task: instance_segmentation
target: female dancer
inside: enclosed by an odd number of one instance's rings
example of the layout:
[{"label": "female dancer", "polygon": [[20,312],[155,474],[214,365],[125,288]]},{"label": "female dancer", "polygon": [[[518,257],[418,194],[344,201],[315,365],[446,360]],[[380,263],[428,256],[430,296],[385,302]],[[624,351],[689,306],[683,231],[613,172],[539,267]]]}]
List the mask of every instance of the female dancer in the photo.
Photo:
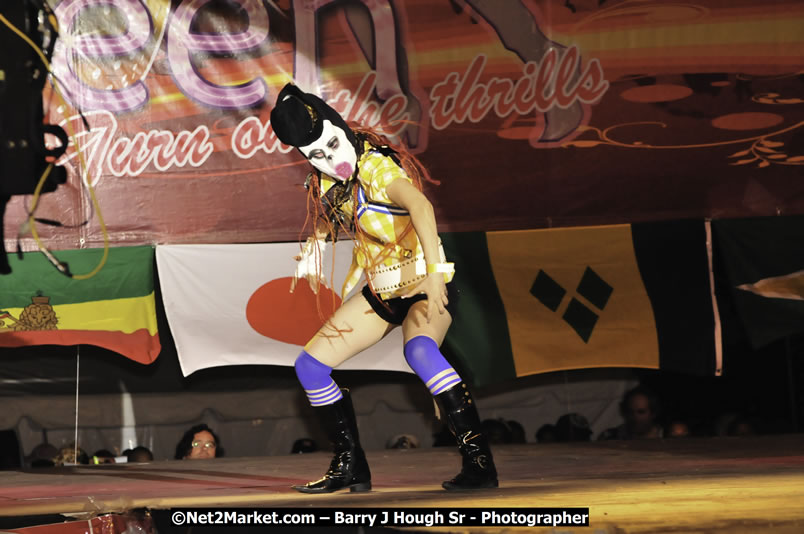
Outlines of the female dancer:
[{"label": "female dancer", "polygon": [[458,475],[442,484],[447,491],[496,487],[498,482],[490,448],[480,429],[479,416],[468,389],[438,349],[451,323],[449,285],[454,273],[453,264],[447,263],[440,245],[432,206],[421,191],[421,179],[430,180],[428,173],[410,153],[389,148],[382,137],[370,131],[350,128],[336,111],[319,98],[289,83],[281,91],[271,115],[271,125],[280,141],[299,150],[315,169],[308,178],[308,207],[314,222],[314,230],[300,255],[291,291],[299,278],[306,278],[315,292],[323,278],[321,260],[327,237],[335,240],[340,229],[354,236],[353,260],[341,294],[347,295],[365,271],[367,286],[340,306],[308,343],[295,362],[296,374],[335,448],[335,454],[329,469],[321,479],[293,488],[303,493],[327,493],[350,487],[351,492],[371,490],[370,470],[359,440],[354,410],[347,390],[341,390],[331,377],[331,369],[381,340],[392,328],[402,325],[406,361],[427,386],[445,415],[462,455],[462,470]]}]

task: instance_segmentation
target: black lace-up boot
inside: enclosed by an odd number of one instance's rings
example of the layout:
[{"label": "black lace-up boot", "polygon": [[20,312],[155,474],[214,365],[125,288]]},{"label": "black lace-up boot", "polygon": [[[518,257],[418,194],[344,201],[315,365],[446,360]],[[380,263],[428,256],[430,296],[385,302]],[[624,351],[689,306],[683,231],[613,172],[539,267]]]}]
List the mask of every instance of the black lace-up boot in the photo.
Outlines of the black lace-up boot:
[{"label": "black lace-up boot", "polygon": [[452,479],[444,482],[442,486],[448,490],[466,490],[498,487],[497,474],[489,444],[485,436],[481,431],[481,424],[475,404],[465,384],[461,383],[435,397],[447,421],[448,427],[456,439],[462,458],[462,471]]},{"label": "black lace-up boot", "polygon": [[329,493],[348,488],[353,492],[369,491],[371,487],[371,475],[365,454],[359,442],[359,438],[355,415],[351,399],[347,390],[342,390],[344,397],[335,403],[314,408],[326,431],[329,439],[334,445],[334,456],[328,470],[321,479],[299,486],[293,486],[297,491],[305,493]]}]

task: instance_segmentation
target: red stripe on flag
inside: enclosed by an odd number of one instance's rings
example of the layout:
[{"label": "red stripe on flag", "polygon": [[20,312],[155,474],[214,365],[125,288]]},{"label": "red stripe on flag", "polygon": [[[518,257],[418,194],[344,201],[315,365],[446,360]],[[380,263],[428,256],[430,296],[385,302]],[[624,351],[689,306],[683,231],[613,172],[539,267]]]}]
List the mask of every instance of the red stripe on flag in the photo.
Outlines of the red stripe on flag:
[{"label": "red stripe on flag", "polygon": [[158,335],[151,335],[147,329],[140,329],[132,333],[126,333],[110,331],[62,330],[15,331],[0,334],[0,347],[17,347],[35,345],[63,345],[67,346],[85,344],[97,346],[110,350],[143,364],[150,364],[157,358],[161,350],[161,345]]}]

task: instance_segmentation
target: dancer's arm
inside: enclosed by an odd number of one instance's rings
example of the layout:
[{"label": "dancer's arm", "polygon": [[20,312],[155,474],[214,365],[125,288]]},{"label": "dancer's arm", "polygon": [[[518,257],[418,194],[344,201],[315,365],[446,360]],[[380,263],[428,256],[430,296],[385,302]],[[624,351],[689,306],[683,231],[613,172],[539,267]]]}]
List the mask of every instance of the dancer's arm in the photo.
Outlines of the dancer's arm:
[{"label": "dancer's arm", "polygon": [[[406,179],[396,179],[386,187],[386,194],[392,202],[409,212],[413,226],[421,243],[427,266],[440,263],[439,246],[436,222],[432,205],[423,193],[416,188]],[[441,314],[445,313],[445,306],[448,302],[445,280],[443,273],[435,272],[428,275],[426,279],[419,283],[413,291],[404,297],[409,297],[422,292],[426,294],[428,303],[426,316],[429,323],[433,313],[437,310]]]}]

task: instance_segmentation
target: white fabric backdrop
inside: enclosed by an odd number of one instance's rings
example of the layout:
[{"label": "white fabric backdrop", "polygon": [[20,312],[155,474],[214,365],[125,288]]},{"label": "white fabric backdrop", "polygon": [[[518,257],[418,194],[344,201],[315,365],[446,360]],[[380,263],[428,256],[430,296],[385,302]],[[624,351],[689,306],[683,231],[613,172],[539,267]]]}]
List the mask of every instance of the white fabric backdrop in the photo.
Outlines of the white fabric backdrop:
[{"label": "white fabric backdrop", "polygon": [[[310,436],[326,447],[326,441],[297,383],[289,380],[286,385],[270,389],[240,392],[141,394],[129,395],[86,395],[79,398],[79,444],[90,454],[101,448],[120,451],[135,445],[143,445],[151,449],[158,460],[172,458],[176,444],[185,430],[196,423],[205,422],[218,433],[228,457],[289,454],[296,438]],[[637,384],[630,370],[599,369],[564,372],[528,377],[506,384],[497,391],[475,391],[481,418],[515,419],[525,427],[528,442],[535,442],[534,434],[542,424],[555,423],[559,416],[569,412],[578,412],[588,419],[596,436],[603,430],[622,422],[617,409],[623,393]],[[362,442],[367,450],[383,449],[389,438],[400,433],[414,434],[424,446],[432,446],[432,432],[437,428],[431,396],[415,377],[399,374],[399,380],[353,386],[352,390]],[[25,455],[42,442],[44,429],[50,443],[58,447],[72,442],[74,437],[75,396],[5,397],[0,417],[0,428],[16,428]],[[349,387],[349,371],[335,377],[342,386]]]},{"label": "white fabric backdrop", "polygon": [[[171,332],[174,338],[183,374],[187,376],[200,369],[219,366],[244,364],[292,366],[307,340],[296,345],[269,338],[257,332],[247,321],[246,309],[250,299],[261,287],[272,281],[292,276],[296,265],[294,258],[299,252],[299,243],[277,243],[273,244],[221,245],[157,245],[156,255],[163,301]],[[395,329],[384,340],[340,365],[341,370],[382,370],[412,372],[403,358],[401,329]],[[338,294],[350,264],[353,245],[351,241],[342,240],[334,247],[330,244],[323,258],[323,271],[330,285],[335,281],[334,289]],[[331,276],[333,248],[335,257],[334,272]]]}]

